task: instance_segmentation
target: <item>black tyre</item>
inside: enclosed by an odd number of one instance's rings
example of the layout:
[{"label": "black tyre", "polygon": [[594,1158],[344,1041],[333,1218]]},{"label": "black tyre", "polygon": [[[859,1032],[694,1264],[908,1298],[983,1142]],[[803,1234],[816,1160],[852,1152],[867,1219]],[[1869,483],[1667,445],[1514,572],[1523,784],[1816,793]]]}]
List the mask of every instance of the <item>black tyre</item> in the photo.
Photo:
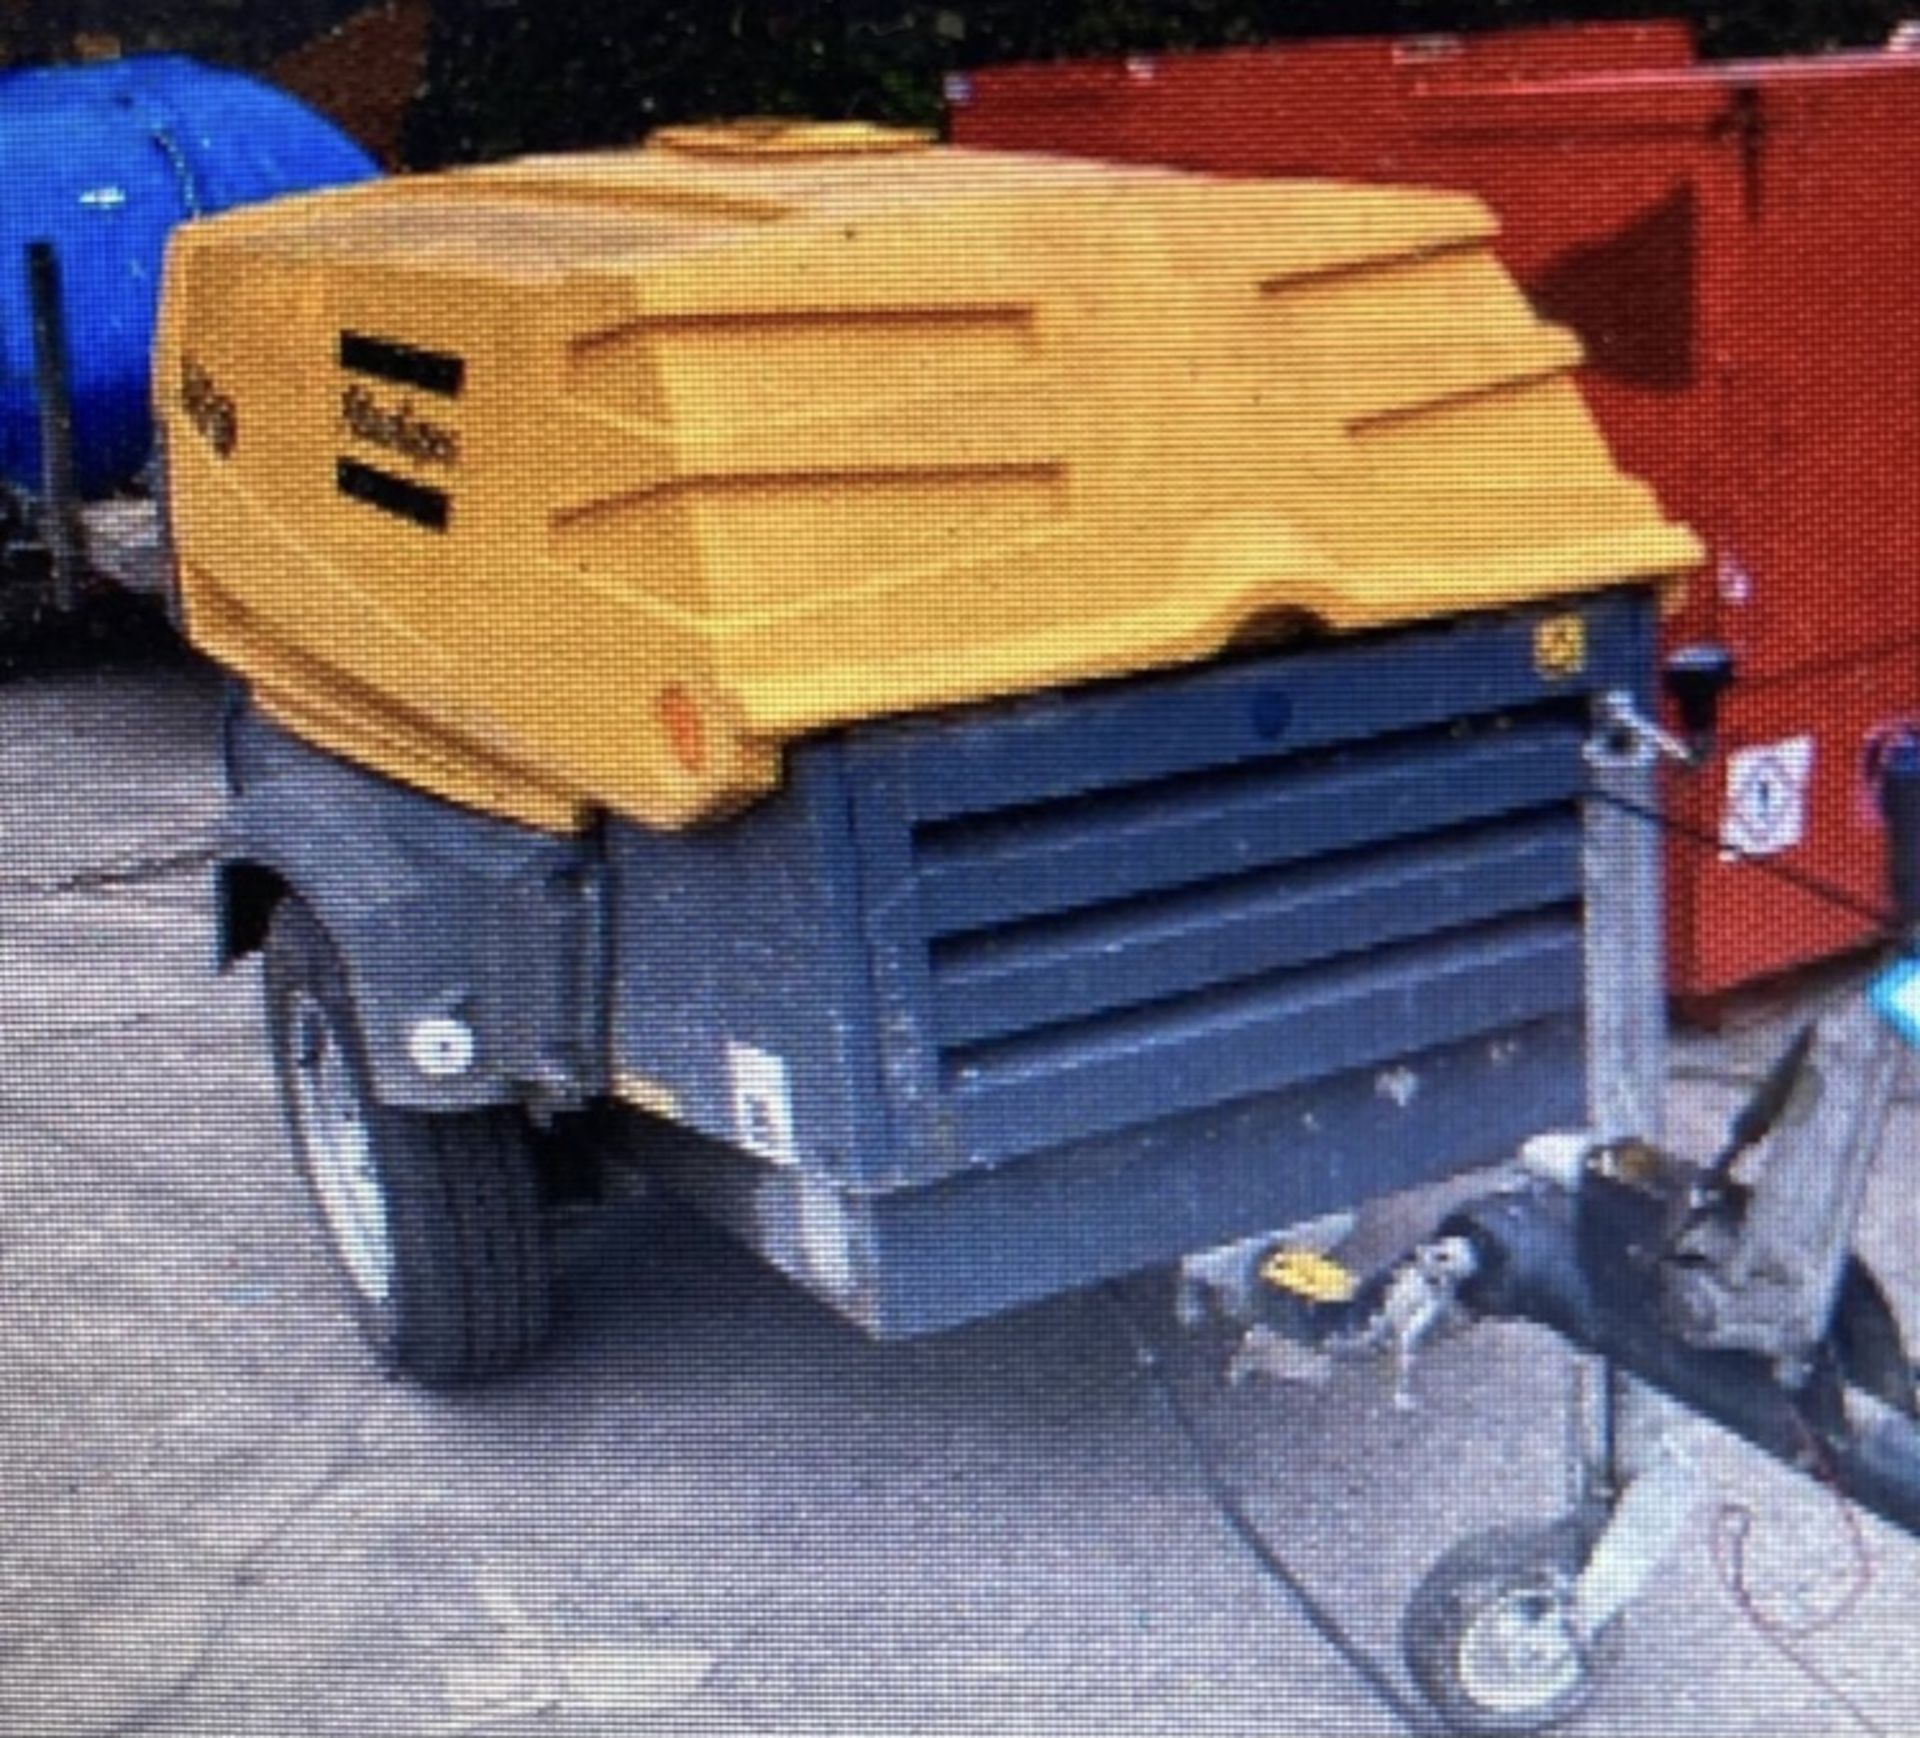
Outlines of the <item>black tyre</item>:
[{"label": "black tyre", "polygon": [[1501,1527],[1464,1538],[1436,1561],[1410,1599],[1402,1618],[1402,1656],[1417,1686],[1454,1732],[1475,1735],[1509,1735],[1541,1732],[1573,1715],[1591,1697],[1597,1661],[1589,1640],[1576,1633],[1571,1598],[1591,1540],[1577,1520],[1550,1524]]},{"label": "black tyre", "polygon": [[383,1105],[373,1097],[361,1033],[338,952],[306,904],[289,897],[276,909],[266,943],[264,985],[270,1040],[292,1142],[333,1255],[347,1282],[364,1335],[386,1367],[431,1387],[448,1387],[498,1376],[523,1363],[545,1339],[551,1312],[551,1278],[535,1170],[524,1117],[512,1110],[432,1115]]}]

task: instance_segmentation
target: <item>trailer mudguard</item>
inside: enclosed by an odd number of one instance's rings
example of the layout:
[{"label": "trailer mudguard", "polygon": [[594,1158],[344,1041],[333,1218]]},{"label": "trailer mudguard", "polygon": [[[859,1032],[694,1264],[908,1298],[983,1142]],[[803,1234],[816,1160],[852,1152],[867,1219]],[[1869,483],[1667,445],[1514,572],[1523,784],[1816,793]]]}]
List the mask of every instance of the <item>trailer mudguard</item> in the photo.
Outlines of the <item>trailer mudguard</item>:
[{"label": "trailer mudguard", "polygon": [[[434,801],[310,748],[277,728],[236,695],[225,723],[226,768],[232,797],[218,861],[218,956],[223,969],[262,946],[277,902],[296,895],[311,907],[341,953],[361,1021],[374,1092],[386,1103],[438,1112],[518,1101],[546,1109],[572,1106],[604,1089],[601,853],[595,836],[561,838]],[[471,1065],[450,1073],[420,1066],[410,1041],[423,1020],[457,1020],[473,1034]]]}]

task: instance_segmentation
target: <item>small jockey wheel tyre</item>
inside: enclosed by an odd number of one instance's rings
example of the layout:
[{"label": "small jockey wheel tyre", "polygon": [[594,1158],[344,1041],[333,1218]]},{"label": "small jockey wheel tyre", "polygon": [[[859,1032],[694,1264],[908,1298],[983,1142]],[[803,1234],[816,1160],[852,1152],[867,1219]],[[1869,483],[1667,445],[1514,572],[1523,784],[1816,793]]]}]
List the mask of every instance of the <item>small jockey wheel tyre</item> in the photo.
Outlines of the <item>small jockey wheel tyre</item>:
[{"label": "small jockey wheel tyre", "polygon": [[290,896],[274,912],[264,951],[264,993],[273,1060],[292,1144],[330,1250],[345,1281],[363,1335],[386,1370],[438,1389],[500,1377],[525,1362],[544,1340],[550,1320],[552,1283],[538,1179],[525,1116],[510,1108],[432,1114],[383,1104],[372,1092],[364,1038],[340,953],[309,907]]},{"label": "small jockey wheel tyre", "polygon": [[1544,1525],[1511,1525],[1468,1536],[1442,1555],[1419,1584],[1404,1611],[1401,1629],[1403,1660],[1422,1693],[1453,1732],[1487,1738],[1542,1732],[1575,1714],[1591,1696],[1598,1662],[1592,1640],[1580,1634],[1574,1620],[1574,1590],[1591,1542],[1587,1529],[1573,1520]]}]

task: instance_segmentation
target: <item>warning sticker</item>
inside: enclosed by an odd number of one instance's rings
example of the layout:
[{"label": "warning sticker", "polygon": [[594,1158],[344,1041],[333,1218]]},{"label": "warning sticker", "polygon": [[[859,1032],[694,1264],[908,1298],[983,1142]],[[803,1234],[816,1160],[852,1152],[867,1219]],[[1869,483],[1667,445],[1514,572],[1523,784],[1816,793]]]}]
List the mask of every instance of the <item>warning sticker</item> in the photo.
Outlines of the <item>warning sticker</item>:
[{"label": "warning sticker", "polygon": [[790,1083],[786,1063],[781,1057],[745,1043],[728,1041],[727,1048],[735,1137],[743,1148],[780,1164],[798,1163]]},{"label": "warning sticker", "polygon": [[1260,1269],[1261,1277],[1270,1285],[1315,1303],[1343,1303],[1351,1300],[1360,1288],[1356,1276],[1342,1264],[1330,1257],[1308,1249],[1283,1246],[1270,1254]]},{"label": "warning sticker", "polygon": [[1813,759],[1813,737],[1804,735],[1739,750],[1728,757],[1725,807],[1721,827],[1722,859],[1773,855],[1790,849],[1801,842],[1805,834],[1807,794]]},{"label": "warning sticker", "polygon": [[1587,648],[1585,622],[1577,613],[1547,617],[1537,624],[1534,636],[1534,663],[1537,674],[1548,679],[1564,678],[1580,674],[1586,666]]}]

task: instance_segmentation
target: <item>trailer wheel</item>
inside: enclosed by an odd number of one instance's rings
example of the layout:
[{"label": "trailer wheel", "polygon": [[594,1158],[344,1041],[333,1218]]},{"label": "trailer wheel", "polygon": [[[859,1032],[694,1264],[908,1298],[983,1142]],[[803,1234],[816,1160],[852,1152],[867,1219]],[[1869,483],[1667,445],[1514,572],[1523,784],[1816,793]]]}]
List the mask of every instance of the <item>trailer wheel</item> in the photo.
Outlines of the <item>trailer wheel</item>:
[{"label": "trailer wheel", "polygon": [[1576,1631],[1571,1596],[1590,1544],[1587,1529],[1574,1520],[1497,1528],[1462,1539],[1437,1560],[1411,1597],[1402,1618],[1402,1653],[1409,1672],[1429,1702],[1455,1732],[1474,1735],[1528,1734],[1545,1730],[1576,1713],[1592,1693],[1596,1661],[1592,1644]]},{"label": "trailer wheel", "polygon": [[545,1338],[550,1317],[551,1279],[528,1130],[519,1113],[505,1110],[433,1115],[383,1105],[371,1094],[362,1036],[338,951],[305,903],[288,897],[274,911],[264,950],[264,990],[272,1052],[294,1150],[337,1265],[346,1279],[362,1332],[385,1367],[430,1387],[449,1387],[503,1374],[526,1360]]}]

